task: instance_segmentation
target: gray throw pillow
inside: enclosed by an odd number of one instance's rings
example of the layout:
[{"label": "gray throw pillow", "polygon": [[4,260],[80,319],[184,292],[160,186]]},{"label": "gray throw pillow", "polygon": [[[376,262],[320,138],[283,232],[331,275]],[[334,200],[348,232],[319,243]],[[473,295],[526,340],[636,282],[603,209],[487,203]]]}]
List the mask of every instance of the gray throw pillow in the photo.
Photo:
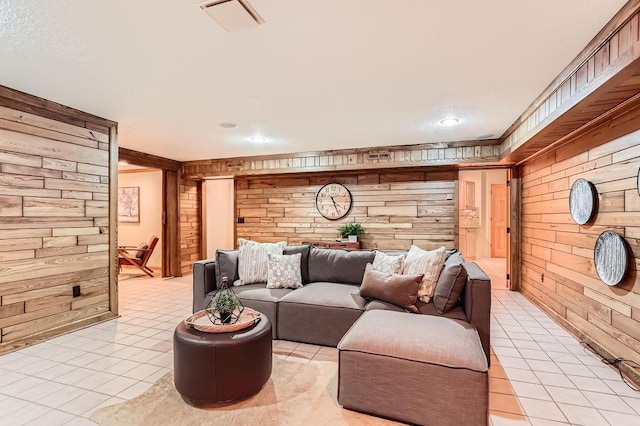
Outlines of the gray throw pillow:
[{"label": "gray throw pillow", "polygon": [[420,285],[422,283],[423,275],[411,275],[389,274],[376,270],[371,264],[367,264],[360,289],[360,295],[365,298],[370,299],[376,299],[391,303],[413,312],[419,312],[415,305]]},{"label": "gray throw pillow", "polygon": [[147,248],[148,250],[148,245],[145,243],[140,243],[136,248],[136,250],[135,257],[139,259],[143,259],[146,253]]},{"label": "gray throw pillow", "polygon": [[351,284],[361,284],[363,277],[366,265],[373,262],[376,253],[372,251],[358,250],[351,251],[340,249],[319,248],[313,247],[312,246],[309,259],[309,278],[311,282],[327,282]]},{"label": "gray throw pillow", "polygon": [[216,263],[215,267],[216,277],[216,281],[218,288],[222,282],[222,277],[226,276],[228,278],[228,282],[230,286],[238,279],[238,250],[224,250],[218,249],[216,252]]},{"label": "gray throw pillow", "polygon": [[467,272],[463,265],[464,259],[461,253],[454,253],[445,261],[443,269],[437,282],[433,299],[434,306],[437,312],[441,314],[449,312],[456,304],[466,284],[467,278]]},{"label": "gray throw pillow", "polygon": [[302,254],[301,255],[301,259],[300,266],[302,278],[302,283],[306,284],[310,282],[309,277],[309,266],[308,268],[309,261],[309,257],[311,245],[307,244],[302,245],[286,246],[283,250],[283,255],[290,255],[298,253]]}]

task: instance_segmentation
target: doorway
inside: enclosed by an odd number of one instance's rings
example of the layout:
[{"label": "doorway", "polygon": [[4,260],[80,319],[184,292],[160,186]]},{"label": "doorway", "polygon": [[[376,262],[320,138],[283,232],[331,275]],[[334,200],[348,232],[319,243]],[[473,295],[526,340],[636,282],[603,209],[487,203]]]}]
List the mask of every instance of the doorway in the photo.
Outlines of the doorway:
[{"label": "doorway", "polygon": [[463,170],[459,171],[458,229],[458,247],[466,260],[475,262],[490,276],[493,289],[507,289],[508,285],[507,276],[508,272],[508,236],[507,231],[509,211],[506,169],[475,170]]},{"label": "doorway", "polygon": [[235,186],[233,178],[220,178],[216,179],[203,180],[202,197],[202,242],[203,258],[211,258],[215,256],[216,250],[221,249],[233,249],[235,246],[234,242],[235,232]]},{"label": "doorway", "polygon": [[162,189],[161,204],[159,209],[162,219],[162,231],[161,235],[162,249],[162,278],[182,276],[181,265],[182,257],[179,236],[180,217],[179,210],[179,188],[181,163],[177,161],[120,147],[118,151],[119,161],[126,164],[161,170],[162,174]]},{"label": "doorway", "polygon": [[[163,236],[164,230],[162,216],[163,175],[160,169],[138,166],[122,162],[118,163],[118,189],[131,189],[136,199],[134,209],[138,213],[126,220],[119,220],[118,227],[118,246],[135,247],[149,242],[152,236],[158,236],[159,240],[154,249],[147,263],[147,267],[154,271],[154,276],[162,275],[163,269]],[[126,275],[145,275],[139,269],[124,266],[122,273]]]}]

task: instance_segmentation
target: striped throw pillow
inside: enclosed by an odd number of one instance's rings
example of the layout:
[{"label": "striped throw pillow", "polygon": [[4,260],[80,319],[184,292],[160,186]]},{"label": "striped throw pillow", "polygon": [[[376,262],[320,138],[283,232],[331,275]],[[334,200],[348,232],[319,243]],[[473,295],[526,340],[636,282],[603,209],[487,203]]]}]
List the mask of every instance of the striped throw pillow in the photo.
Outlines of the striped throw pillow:
[{"label": "striped throw pillow", "polygon": [[427,304],[433,296],[438,279],[444,264],[447,249],[443,246],[435,250],[430,251],[426,251],[416,246],[412,245],[405,259],[405,264],[403,272],[404,275],[413,275],[424,274],[422,282],[418,291],[418,298]]},{"label": "striped throw pillow", "polygon": [[260,243],[243,239],[238,239],[239,246],[238,263],[238,272],[239,280],[234,283],[234,285],[242,285],[256,283],[266,283],[268,278],[268,254],[278,255],[282,255],[287,242],[269,243]]}]

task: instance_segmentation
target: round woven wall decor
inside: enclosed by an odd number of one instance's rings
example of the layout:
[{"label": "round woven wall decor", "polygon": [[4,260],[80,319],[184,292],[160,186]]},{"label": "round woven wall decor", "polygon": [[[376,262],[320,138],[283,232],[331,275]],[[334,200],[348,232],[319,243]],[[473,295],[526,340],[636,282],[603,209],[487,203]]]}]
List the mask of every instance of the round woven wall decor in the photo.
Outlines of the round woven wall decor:
[{"label": "round woven wall decor", "polygon": [[624,279],[627,270],[628,256],[625,244],[623,239],[620,235],[613,231],[603,231],[599,236],[595,244],[594,253],[594,261],[597,273],[601,280],[606,284],[610,286],[614,286],[620,283]]},{"label": "round woven wall decor", "polygon": [[569,203],[570,212],[573,219],[578,224],[583,225],[590,221],[595,211],[597,196],[597,192],[594,185],[590,182],[581,178],[575,181],[570,190]]}]

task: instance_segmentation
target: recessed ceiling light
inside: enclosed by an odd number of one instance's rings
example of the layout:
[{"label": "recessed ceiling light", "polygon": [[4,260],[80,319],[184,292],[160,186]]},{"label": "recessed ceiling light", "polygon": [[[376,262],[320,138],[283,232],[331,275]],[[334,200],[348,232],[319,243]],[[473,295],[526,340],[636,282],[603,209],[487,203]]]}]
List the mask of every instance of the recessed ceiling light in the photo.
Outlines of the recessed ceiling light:
[{"label": "recessed ceiling light", "polygon": [[262,143],[266,142],[266,138],[265,138],[261,136],[254,136],[250,138],[250,141],[253,142],[258,143]]},{"label": "recessed ceiling light", "polygon": [[223,128],[237,128],[238,126],[239,125],[234,123],[228,122],[224,122],[219,124],[219,126]]},{"label": "recessed ceiling light", "polygon": [[452,117],[449,117],[444,119],[439,122],[442,126],[451,126],[456,124],[459,123],[460,120],[456,118]]}]

